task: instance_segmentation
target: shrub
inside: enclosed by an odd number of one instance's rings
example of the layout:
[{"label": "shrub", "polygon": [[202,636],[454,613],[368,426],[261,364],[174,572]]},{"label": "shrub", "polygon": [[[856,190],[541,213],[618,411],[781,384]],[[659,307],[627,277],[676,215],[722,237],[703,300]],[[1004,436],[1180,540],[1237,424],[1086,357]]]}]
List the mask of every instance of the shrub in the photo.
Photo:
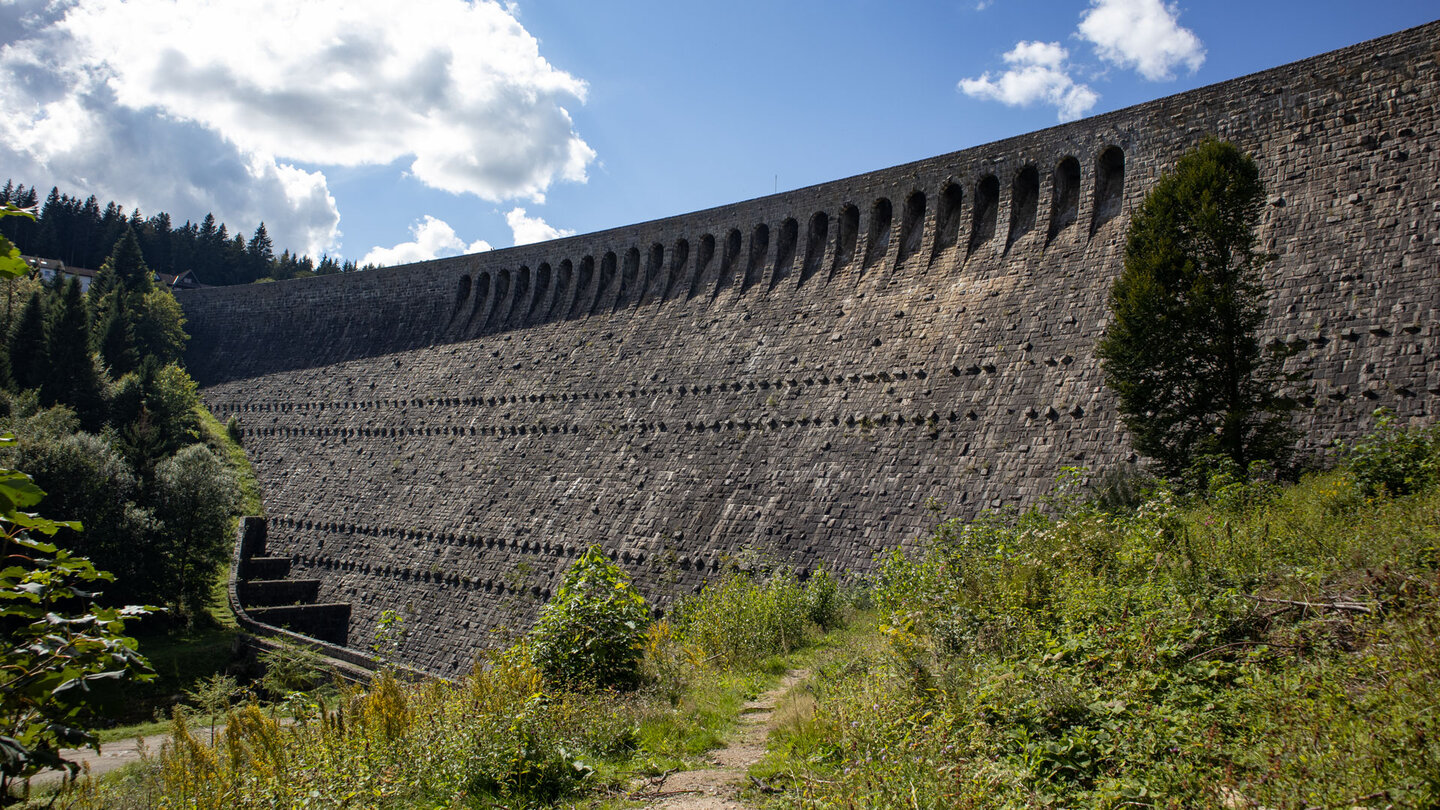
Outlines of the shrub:
[{"label": "shrub", "polygon": [[638,686],[644,635],[649,618],[647,606],[642,596],[631,586],[629,576],[606,557],[599,545],[590,547],[570,568],[558,592],[544,608],[529,638],[531,659],[547,679],[564,684],[627,689]]},{"label": "shrub", "polygon": [[673,618],[677,629],[686,639],[700,647],[709,657],[730,666],[758,661],[768,656],[788,652],[800,646],[805,640],[811,604],[818,610],[827,610],[820,595],[822,584],[817,582],[814,596],[808,604],[806,590],[790,572],[774,574],[762,584],[739,572],[733,572],[717,582],[712,582],[697,596],[683,601],[676,607]]},{"label": "shrub", "polygon": [[313,690],[334,680],[336,674],[325,658],[313,648],[302,644],[277,638],[269,641],[272,646],[260,653],[259,657],[264,673],[259,682],[261,689],[274,698],[281,698],[292,692],[304,692]]},{"label": "shrub", "polygon": [[1384,408],[1376,411],[1378,425],[1376,430],[1353,445],[1345,447],[1345,464],[1366,496],[1403,496],[1418,491],[1440,479],[1440,432],[1435,427],[1407,429],[1397,424],[1394,414]]}]

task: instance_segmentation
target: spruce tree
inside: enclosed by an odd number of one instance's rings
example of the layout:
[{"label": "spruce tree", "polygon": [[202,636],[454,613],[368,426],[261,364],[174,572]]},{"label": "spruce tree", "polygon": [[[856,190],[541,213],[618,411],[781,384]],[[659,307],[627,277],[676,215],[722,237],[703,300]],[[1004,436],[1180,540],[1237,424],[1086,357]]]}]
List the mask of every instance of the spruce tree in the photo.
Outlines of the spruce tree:
[{"label": "spruce tree", "polygon": [[42,402],[47,405],[68,404],[74,408],[83,425],[93,430],[103,422],[103,389],[90,352],[90,331],[87,311],[78,280],[73,278],[65,285],[59,305],[46,330],[46,358],[48,365],[40,386]]},{"label": "spruce tree", "polygon": [[45,376],[47,366],[46,353],[46,322],[44,300],[39,290],[32,292],[22,311],[7,345],[13,384],[20,390],[39,388]]},{"label": "spruce tree", "polygon": [[135,369],[139,358],[136,348],[133,317],[126,303],[126,298],[120,289],[114,289],[102,309],[103,314],[95,329],[95,348],[113,376],[117,378]]},{"label": "spruce tree", "polygon": [[262,221],[257,228],[246,248],[246,258],[249,266],[243,281],[248,283],[271,275],[271,266],[275,260],[273,244]]},{"label": "spruce tree", "polygon": [[137,238],[133,230],[126,226],[114,245],[109,256],[101,266],[102,273],[107,270],[113,273],[118,284],[128,294],[137,294],[142,295],[154,289],[153,274],[146,263]]},{"label": "spruce tree", "polygon": [[1138,451],[1156,460],[1163,474],[1176,477],[1203,455],[1223,455],[1243,472],[1253,460],[1279,460],[1289,440],[1285,402],[1278,394],[1280,356],[1261,347],[1257,334],[1267,314],[1267,295],[1260,282],[1260,270],[1274,258],[1258,250],[1256,229],[1264,202],[1264,189],[1254,162],[1231,144],[1210,140],[1181,156],[1174,171],[1161,177],[1132,218],[1127,234],[1124,267],[1109,296],[1112,318],[1097,347],[1108,385],[1119,398],[1119,411]]}]

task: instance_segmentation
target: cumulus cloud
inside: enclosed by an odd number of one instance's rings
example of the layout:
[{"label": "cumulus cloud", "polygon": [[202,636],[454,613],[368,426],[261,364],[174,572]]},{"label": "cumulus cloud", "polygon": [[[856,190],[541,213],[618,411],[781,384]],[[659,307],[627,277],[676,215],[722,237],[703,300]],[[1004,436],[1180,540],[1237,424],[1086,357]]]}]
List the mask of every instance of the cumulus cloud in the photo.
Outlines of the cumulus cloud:
[{"label": "cumulus cloud", "polygon": [[504,215],[513,235],[513,244],[517,246],[550,240],[573,235],[576,231],[568,229],[558,229],[545,222],[543,218],[527,216],[526,209],[521,207],[515,207]]},{"label": "cumulus cloud", "polygon": [[537,42],[506,7],[492,0],[408,0],[400,14],[390,0],[255,0],[221,3],[174,0],[0,0],[0,163],[19,180],[44,183],[175,213],[212,211],[235,228],[264,220],[276,244],[318,253],[339,244],[339,215],[322,169],[326,167],[400,164],[427,186],[491,200],[542,200],[550,185],[564,181],[583,182],[596,153],[575,133],[567,107],[584,102],[585,84],[541,58]]},{"label": "cumulus cloud", "polygon": [[415,223],[409,228],[414,240],[400,243],[390,248],[374,246],[358,263],[363,266],[368,264],[387,266],[424,261],[441,257],[488,251],[492,246],[482,239],[468,244],[460,238],[447,222],[426,214],[422,221]]},{"label": "cumulus cloud", "polygon": [[1184,66],[1193,74],[1204,62],[1205,50],[1199,38],[1190,30],[1179,25],[1177,8],[1157,0],[1091,0],[1091,7],[1082,16],[1078,31],[1081,37],[1094,45],[1097,55],[1105,61],[1120,67],[1134,69],[1147,79],[1154,81],[1174,79],[1175,67]]},{"label": "cumulus cloud", "polygon": [[988,71],[978,78],[961,79],[959,89],[970,97],[998,101],[1010,106],[1028,106],[1038,102],[1056,106],[1058,119],[1063,122],[1080,118],[1094,106],[1100,96],[1087,86],[1076,82],[1069,74],[1067,65],[1068,51],[1057,42],[1021,41],[1002,57],[1009,67],[997,77]]}]

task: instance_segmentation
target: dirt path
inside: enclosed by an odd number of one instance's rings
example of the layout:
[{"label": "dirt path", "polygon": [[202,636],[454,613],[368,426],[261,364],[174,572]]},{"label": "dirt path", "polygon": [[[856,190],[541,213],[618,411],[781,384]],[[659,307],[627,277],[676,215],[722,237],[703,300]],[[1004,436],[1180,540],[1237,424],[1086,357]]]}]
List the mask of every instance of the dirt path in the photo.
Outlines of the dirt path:
[{"label": "dirt path", "polygon": [[[90,774],[97,777],[124,766],[141,760],[141,745],[152,755],[158,752],[162,744],[170,740],[169,732],[145,736],[142,743],[135,738],[102,743],[100,754],[90,748],[66,749],[61,752],[64,758],[88,768]],[[61,781],[68,776],[68,770],[44,771],[32,778],[31,783],[36,787]],[[209,726],[198,730],[197,738],[209,739]]]},{"label": "dirt path", "polygon": [[[131,738],[102,743],[100,754],[90,748],[63,749],[62,756],[66,759],[80,764],[83,768],[88,766],[90,774],[96,777],[142,760],[142,750],[153,756],[159,753],[161,746],[170,741],[169,731],[138,738]],[[68,770],[44,771],[31,779],[32,785],[39,786],[57,782],[68,776]],[[208,742],[211,738],[210,725],[197,723],[190,728],[195,739]],[[214,733],[216,741],[225,728],[224,724],[216,726]]]},{"label": "dirt path", "polygon": [[790,671],[782,680],[780,684],[744,706],[735,734],[725,747],[712,752],[709,756],[712,767],[671,774],[662,779],[654,780],[630,795],[642,801],[651,796],[649,806],[655,810],[747,810],[747,806],[738,800],[738,793],[746,782],[748,768],[760,760],[766,752],[766,740],[772,725],[772,717],[777,701],[808,675],[806,671]]}]

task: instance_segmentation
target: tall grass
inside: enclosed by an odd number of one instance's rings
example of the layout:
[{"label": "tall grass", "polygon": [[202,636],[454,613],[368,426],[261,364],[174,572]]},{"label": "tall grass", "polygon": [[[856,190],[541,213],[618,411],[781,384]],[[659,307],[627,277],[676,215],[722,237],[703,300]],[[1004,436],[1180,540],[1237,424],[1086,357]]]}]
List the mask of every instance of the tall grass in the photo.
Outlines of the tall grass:
[{"label": "tall grass", "polygon": [[1434,806],[1440,799],[1440,551],[1440,493],[1433,487],[1404,498],[1373,498],[1346,472],[1333,472],[1288,488],[1220,479],[1205,501],[1183,506],[1162,490],[1133,512],[1114,515],[1080,502],[1063,486],[1050,509],[943,524],[916,555],[890,555],[880,567],[876,596],[884,617],[880,636],[816,676],[808,690],[813,704],[777,736],[783,754],[766,768],[793,779],[777,805],[793,807],[1196,807]]},{"label": "tall grass", "polygon": [[[273,712],[251,702],[229,713],[218,741],[211,746],[209,733],[195,734],[184,711],[173,715],[170,743],[123,779],[84,782],[58,797],[57,808],[274,808],[543,806],[588,791],[617,791],[629,777],[684,767],[705,751],[720,745],[743,705],[774,678],[759,665],[766,655],[794,649],[840,619],[837,582],[822,571],[803,585],[789,574],[758,581],[732,575],[685,603],[682,623],[652,622],[643,640],[642,689],[620,694],[545,676],[526,642],[493,655],[461,682],[406,683],[384,673],[367,686],[341,686],[338,700],[321,701],[302,691],[285,695],[284,705],[295,721],[281,724]],[[287,682],[276,693],[313,686]],[[285,681],[277,669],[270,680]]]},{"label": "tall grass", "polygon": [[598,696],[546,690],[539,672],[522,656],[508,655],[457,683],[404,683],[385,673],[367,687],[346,687],[334,709],[300,705],[294,723],[286,725],[254,703],[231,712],[216,746],[192,732],[183,712],[174,716],[171,741],[140,772],[119,785],[85,784],[63,799],[74,807],[141,808],[204,808],[484,806],[497,802],[543,803],[569,793],[588,778],[596,766],[633,747],[636,724],[631,704]]}]

